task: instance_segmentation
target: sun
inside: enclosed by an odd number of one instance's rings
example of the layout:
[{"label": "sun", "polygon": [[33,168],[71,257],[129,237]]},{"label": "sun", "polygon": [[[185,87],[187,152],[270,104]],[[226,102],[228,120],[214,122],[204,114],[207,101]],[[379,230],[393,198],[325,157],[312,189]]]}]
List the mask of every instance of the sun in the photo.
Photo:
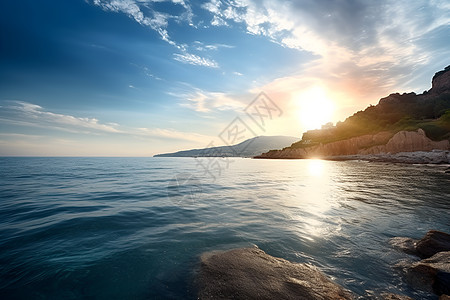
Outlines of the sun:
[{"label": "sun", "polygon": [[306,130],[319,129],[323,125],[331,121],[335,110],[334,102],[328,98],[327,94],[323,88],[319,86],[315,86],[305,91],[300,93],[297,97],[298,111],[298,115],[301,126],[303,130],[308,131]]}]

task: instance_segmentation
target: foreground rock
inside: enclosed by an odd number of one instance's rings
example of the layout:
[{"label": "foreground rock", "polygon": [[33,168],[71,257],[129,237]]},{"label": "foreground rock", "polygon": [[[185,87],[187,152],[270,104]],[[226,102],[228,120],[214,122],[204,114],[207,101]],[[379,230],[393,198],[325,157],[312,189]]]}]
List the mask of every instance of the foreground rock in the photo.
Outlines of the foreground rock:
[{"label": "foreground rock", "polygon": [[410,285],[423,290],[436,293],[437,295],[450,294],[450,250],[445,252],[439,252],[431,257],[412,264],[405,262],[399,263],[396,267],[402,267],[405,274],[405,279]]},{"label": "foreground rock", "polygon": [[450,251],[450,235],[446,233],[434,230],[431,230],[426,234],[424,238],[417,242],[416,249],[419,254],[422,258],[427,258],[432,256],[439,252],[446,251]]},{"label": "foreground rock", "polygon": [[405,276],[405,280],[413,287],[430,292],[434,292],[438,295],[443,295],[444,300],[446,295],[450,294],[450,235],[446,233],[434,230],[430,230],[421,240],[400,237],[391,239],[390,242],[393,246],[409,254],[413,254],[425,259],[414,262],[403,261],[395,266],[401,269]]},{"label": "foreground rock", "polygon": [[426,234],[422,239],[418,240],[410,238],[402,237],[398,237],[390,239],[390,244],[406,253],[416,255],[422,258],[428,258],[440,252],[445,251],[450,251],[450,235],[446,233],[440,231],[434,230],[429,230]]},{"label": "foreground rock", "polygon": [[413,299],[407,296],[395,294],[389,293],[385,294],[381,294],[382,300],[413,300]]},{"label": "foreground rock", "polygon": [[353,299],[352,294],[330,280],[315,267],[305,264],[292,263],[283,259],[270,256],[258,248],[243,248],[222,252],[205,253],[201,258],[201,267],[199,273],[199,299],[296,299],[300,300]]}]

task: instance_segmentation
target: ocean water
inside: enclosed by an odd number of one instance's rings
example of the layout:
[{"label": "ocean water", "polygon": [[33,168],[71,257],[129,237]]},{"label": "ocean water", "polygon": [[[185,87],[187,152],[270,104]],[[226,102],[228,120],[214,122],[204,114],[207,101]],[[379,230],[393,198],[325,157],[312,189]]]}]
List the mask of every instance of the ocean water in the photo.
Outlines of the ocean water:
[{"label": "ocean water", "polygon": [[370,163],[357,161],[339,162],[312,160],[258,160],[233,158],[226,169],[219,169],[214,178],[202,169],[194,158],[0,158],[0,299],[195,299],[195,274],[201,252],[256,245],[269,254],[296,262],[310,263],[318,267],[335,281],[365,299],[380,292],[400,293],[418,299],[437,299],[436,296],[415,290],[404,283],[393,265],[400,260],[413,258],[392,248],[388,242],[391,237],[400,236],[419,238],[432,228],[450,233],[450,174],[445,174],[443,166],[434,166]]}]

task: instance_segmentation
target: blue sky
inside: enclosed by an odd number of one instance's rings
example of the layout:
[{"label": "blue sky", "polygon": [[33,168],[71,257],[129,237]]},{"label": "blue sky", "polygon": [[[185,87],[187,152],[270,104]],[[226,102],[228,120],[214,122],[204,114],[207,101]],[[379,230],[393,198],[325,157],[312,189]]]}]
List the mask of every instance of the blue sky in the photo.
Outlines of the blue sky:
[{"label": "blue sky", "polygon": [[301,136],[302,132],[327,121],[337,122],[392,92],[421,91],[429,89],[432,74],[450,64],[450,4],[446,1],[311,1],[272,1],[234,0],[191,1],[175,0],[74,0],[68,1],[46,0],[9,0],[0,2],[0,155],[141,156],[149,156],[161,152],[203,147],[213,141],[217,145],[225,143],[218,136],[237,116],[245,119],[244,110],[261,91],[265,92],[282,111],[281,116],[267,121],[263,130],[254,130],[256,134]]}]

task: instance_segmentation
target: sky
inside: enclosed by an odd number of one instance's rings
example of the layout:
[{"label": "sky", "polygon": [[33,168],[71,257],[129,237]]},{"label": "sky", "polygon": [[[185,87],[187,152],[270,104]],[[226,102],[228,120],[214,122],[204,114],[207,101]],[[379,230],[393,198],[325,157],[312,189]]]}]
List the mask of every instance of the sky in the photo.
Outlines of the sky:
[{"label": "sky", "polygon": [[[303,132],[329,122],[338,122],[393,92],[422,92],[430,88],[433,74],[450,64],[450,1],[444,1],[287,0],[219,0],[199,1],[177,0],[6,0],[0,2],[0,156],[146,156],[179,150],[232,144],[257,135],[286,135],[301,138]],[[231,139],[231,128],[243,133]]]}]

